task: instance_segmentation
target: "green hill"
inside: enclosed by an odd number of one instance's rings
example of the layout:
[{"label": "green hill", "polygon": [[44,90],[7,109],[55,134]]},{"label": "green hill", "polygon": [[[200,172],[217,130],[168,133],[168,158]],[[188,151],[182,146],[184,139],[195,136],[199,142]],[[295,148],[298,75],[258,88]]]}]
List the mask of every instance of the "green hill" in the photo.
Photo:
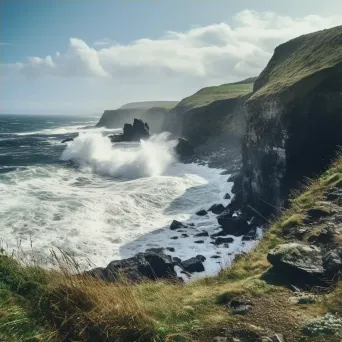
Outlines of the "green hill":
[{"label": "green hill", "polygon": [[178,101],[145,101],[143,102],[134,102],[125,104],[119,108],[122,109],[145,109],[145,110],[156,107],[161,108],[167,109],[171,109],[175,107],[178,103]]},{"label": "green hill", "polygon": [[182,101],[176,106],[188,109],[190,108],[197,107],[207,105],[215,101],[220,100],[235,98],[239,96],[249,94],[253,89],[253,84],[257,77],[253,77],[245,80],[233,83],[224,84],[219,86],[213,86],[204,88],[200,90],[194,94],[181,100]]},{"label": "green hill", "polygon": [[[334,28],[320,31],[298,37],[277,47],[273,56],[266,67],[255,82],[254,90],[257,92],[252,96],[251,101],[259,98],[277,95],[303,80],[308,79],[314,74],[327,72],[339,65],[342,69],[342,26],[338,26]],[[315,87],[316,83],[313,82],[309,89]]]}]

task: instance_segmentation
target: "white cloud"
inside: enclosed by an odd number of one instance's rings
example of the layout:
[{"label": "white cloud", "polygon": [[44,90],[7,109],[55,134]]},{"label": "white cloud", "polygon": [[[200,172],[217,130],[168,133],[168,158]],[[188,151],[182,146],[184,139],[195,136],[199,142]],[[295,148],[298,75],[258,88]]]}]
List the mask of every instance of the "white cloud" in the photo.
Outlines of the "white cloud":
[{"label": "white cloud", "polygon": [[[268,62],[276,46],[299,35],[339,25],[342,21],[342,15],[330,16],[311,15],[299,18],[293,18],[272,13],[262,13],[246,10],[236,14],[230,25],[225,23],[193,28],[183,32],[168,31],[159,39],[142,38],[125,45],[119,44],[107,38],[90,45],[78,38],[70,38],[67,50],[63,52],[51,52],[51,56],[41,57],[29,57],[26,61],[1,66],[2,77],[17,79],[19,74],[29,79],[48,79],[54,91],[49,98],[54,102],[57,86],[60,98],[69,98],[76,108],[87,108],[91,110],[101,106],[113,107],[125,101],[168,99],[177,99],[188,95],[204,86],[224,83],[258,75]],[[83,83],[87,83],[86,88],[76,96],[76,92]]]},{"label": "white cloud", "polygon": [[115,83],[164,81],[172,77],[216,78],[221,75],[224,79],[257,75],[265,65],[270,57],[275,46],[298,35],[341,24],[342,16],[335,16],[325,17],[313,15],[295,19],[278,15],[274,13],[262,13],[246,10],[234,16],[234,26],[223,23],[197,28],[184,32],[167,32],[163,38],[153,40],[145,38],[134,41],[127,45],[114,44],[107,38],[94,43],[97,49],[89,46],[82,39],[70,38],[68,50],[63,54],[57,53],[55,57],[48,56],[44,58],[34,57],[28,58],[26,62],[17,64],[15,68],[28,77],[56,76],[67,77],[100,77],[112,78]]}]

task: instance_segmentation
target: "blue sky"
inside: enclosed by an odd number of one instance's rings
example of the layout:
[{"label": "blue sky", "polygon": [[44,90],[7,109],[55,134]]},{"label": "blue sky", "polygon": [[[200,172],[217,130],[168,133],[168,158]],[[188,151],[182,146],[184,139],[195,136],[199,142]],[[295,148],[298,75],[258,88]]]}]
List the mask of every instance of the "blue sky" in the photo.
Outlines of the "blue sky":
[{"label": "blue sky", "polygon": [[19,113],[66,114],[99,113],[107,108],[115,108],[125,102],[147,100],[178,100],[205,86],[233,81],[259,73],[266,64],[276,45],[298,35],[312,31],[342,24],[342,2],[333,0],[324,2],[313,0],[261,1],[241,0],[237,1],[219,0],[128,0],[124,1],[114,0],[27,1],[3,0],[0,4],[1,25],[0,36],[0,61],[1,65],[0,112]]}]

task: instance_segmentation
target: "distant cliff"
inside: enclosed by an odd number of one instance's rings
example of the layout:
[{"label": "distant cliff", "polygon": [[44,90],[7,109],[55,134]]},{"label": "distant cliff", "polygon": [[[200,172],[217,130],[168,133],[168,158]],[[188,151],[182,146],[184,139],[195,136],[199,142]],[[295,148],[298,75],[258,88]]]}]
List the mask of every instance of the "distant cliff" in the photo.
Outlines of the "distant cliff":
[{"label": "distant cliff", "polygon": [[247,115],[246,134],[243,145],[243,162],[241,199],[258,210],[261,214],[266,215],[277,210],[283,206],[290,190],[302,180],[304,176],[309,177],[321,172],[329,163],[342,143],[342,26],[299,37],[277,47],[268,65],[255,82],[253,94],[246,103]]},{"label": "distant cliff", "polygon": [[129,108],[123,108],[115,110],[105,110],[102,116],[96,126],[98,127],[117,128],[122,128],[125,123],[133,123],[134,118],[141,119],[149,124],[151,133],[157,133],[161,131],[161,127],[169,111],[168,109],[160,107],[155,107],[146,109],[136,108],[127,109]]},{"label": "distant cliff", "polygon": [[218,138],[222,136],[229,141],[240,142],[245,128],[245,111],[244,104],[252,92],[254,82],[256,78],[250,78],[239,82],[204,88],[192,95],[182,100],[166,117],[162,129],[186,137],[195,145],[201,145]]},{"label": "distant cliff", "polygon": [[134,102],[125,104],[119,108],[122,109],[143,109],[145,110],[153,108],[160,108],[171,109],[175,107],[178,103],[178,101],[146,101],[142,102]]}]

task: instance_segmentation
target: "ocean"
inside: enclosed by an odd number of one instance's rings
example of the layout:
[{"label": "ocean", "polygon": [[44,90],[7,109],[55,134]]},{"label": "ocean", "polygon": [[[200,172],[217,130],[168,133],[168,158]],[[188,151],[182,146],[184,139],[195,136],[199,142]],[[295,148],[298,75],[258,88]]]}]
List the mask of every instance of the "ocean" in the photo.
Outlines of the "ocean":
[{"label": "ocean", "polygon": [[[208,231],[209,235],[220,230],[215,215],[211,213],[202,217],[195,215],[198,210],[207,209],[214,203],[229,204],[228,200],[223,199],[224,195],[231,190],[231,183],[227,183],[227,175],[222,175],[222,169],[216,169],[203,165],[180,163],[173,152],[174,142],[167,138],[167,133],[152,136],[149,140],[138,143],[120,143],[112,144],[106,135],[120,131],[119,127],[113,130],[86,127],[93,126],[98,121],[98,117],[81,117],[17,115],[0,115],[0,211],[1,247],[9,253],[18,253],[28,259],[33,258],[44,266],[49,266],[51,250],[61,249],[73,255],[83,269],[98,266],[104,267],[112,260],[126,258],[152,247],[173,247],[176,251],[167,253],[183,260],[200,254],[206,257],[204,274],[213,274],[231,262],[235,254],[251,248],[255,242],[242,243],[240,237],[234,237],[234,242],[228,248],[213,246],[209,237],[202,237],[203,243],[195,243],[196,237],[184,237],[179,234],[178,239],[170,239],[178,234],[168,228],[173,219],[185,222],[193,222],[197,232]],[[62,144],[61,140],[79,134],[74,141]],[[210,257],[221,253],[220,260]]]}]

